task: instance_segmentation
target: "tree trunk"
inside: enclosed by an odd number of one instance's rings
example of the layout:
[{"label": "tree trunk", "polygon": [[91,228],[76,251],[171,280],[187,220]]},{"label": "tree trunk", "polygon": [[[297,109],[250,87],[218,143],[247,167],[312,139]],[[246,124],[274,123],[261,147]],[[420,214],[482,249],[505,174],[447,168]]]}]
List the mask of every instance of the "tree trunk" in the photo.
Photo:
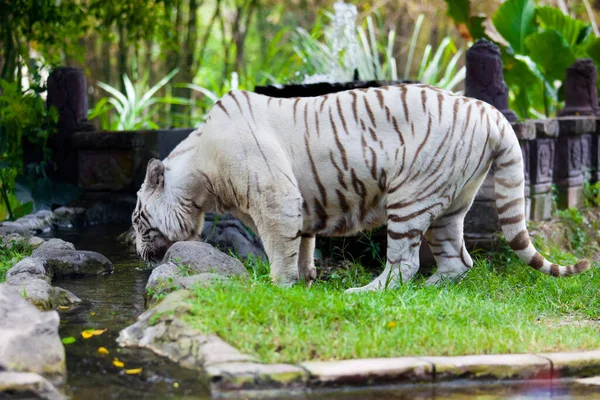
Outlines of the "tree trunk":
[{"label": "tree trunk", "polygon": [[121,92],[125,93],[125,86],[123,78],[127,71],[127,57],[126,32],[124,22],[120,21],[118,26],[119,30],[118,55],[118,75],[120,86]]}]

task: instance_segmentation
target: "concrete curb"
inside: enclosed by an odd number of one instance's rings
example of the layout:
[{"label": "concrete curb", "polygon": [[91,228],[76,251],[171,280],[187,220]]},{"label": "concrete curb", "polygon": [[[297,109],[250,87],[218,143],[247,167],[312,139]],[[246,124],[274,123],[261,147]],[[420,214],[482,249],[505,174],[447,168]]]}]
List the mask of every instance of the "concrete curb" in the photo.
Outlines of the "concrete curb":
[{"label": "concrete curb", "polygon": [[355,386],[392,385],[428,383],[443,383],[458,381],[505,381],[550,380],[569,378],[586,378],[600,374],[600,350],[570,353],[476,355],[449,357],[408,357],[359,359],[335,361],[318,361],[304,362],[297,365],[289,364],[262,364],[254,362],[213,364],[203,369],[213,394],[240,391],[284,389],[301,390]]}]

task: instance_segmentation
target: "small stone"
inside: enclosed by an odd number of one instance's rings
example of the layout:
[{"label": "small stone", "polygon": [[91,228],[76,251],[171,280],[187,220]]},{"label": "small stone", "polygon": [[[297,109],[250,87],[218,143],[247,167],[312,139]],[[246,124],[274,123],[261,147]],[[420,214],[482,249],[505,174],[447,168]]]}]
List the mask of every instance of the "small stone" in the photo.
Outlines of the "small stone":
[{"label": "small stone", "polygon": [[47,241],[36,250],[38,252],[42,252],[48,250],[76,250],[73,244],[69,242],[64,241],[61,239],[52,238]]},{"label": "small stone", "polygon": [[77,207],[59,207],[53,211],[53,216],[52,221],[53,225],[59,228],[71,228],[77,226],[82,226],[84,222],[84,218],[86,210],[85,208]]},{"label": "small stone", "polygon": [[381,358],[334,361],[329,362],[319,361],[304,362],[299,364],[309,372],[313,383],[320,386],[355,385],[363,385],[386,382],[395,384],[419,382],[431,382],[433,378],[433,368],[431,363],[417,358],[409,357],[402,357],[398,358]]},{"label": "small stone", "polygon": [[210,245],[209,244],[195,241],[187,241],[183,242],[177,242],[171,246],[165,255],[162,263],[172,262],[178,265],[183,265],[189,270],[190,274],[207,273],[213,273],[229,277],[236,276],[248,277],[249,273],[241,262],[235,258],[231,257]]},{"label": "small stone", "polygon": [[33,236],[29,238],[28,237],[27,244],[30,246],[35,249],[39,247],[41,244],[45,242],[45,240],[41,238],[36,236]]},{"label": "small stone", "polygon": [[97,275],[112,272],[113,268],[112,263],[104,256],[99,253],[90,251],[77,251],[71,243],[65,242],[59,239],[51,239],[45,242],[32,253],[32,257],[37,257],[44,260],[46,270],[49,276],[53,277]]},{"label": "small stone", "polygon": [[33,257],[27,257],[17,263],[17,264],[7,271],[6,276],[6,281],[10,283],[21,275],[25,275],[34,276],[45,281],[50,282],[50,279],[47,274],[44,262],[41,258]]},{"label": "small stone", "polygon": [[222,281],[227,278],[221,275],[212,273],[203,273],[186,276],[186,269],[179,267],[172,262],[168,262],[154,269],[151,274],[146,285],[146,293],[148,297],[146,306],[150,307],[154,305],[158,298],[167,293],[180,289],[190,289],[198,285],[209,285],[215,282]]},{"label": "small stone", "polygon": [[29,236],[29,230],[21,224],[14,222],[8,221],[4,221],[0,226],[0,236],[11,234],[17,234],[24,237]]},{"label": "small stone", "polygon": [[0,372],[0,398],[4,398],[11,399],[25,399],[32,400],[36,399],[45,400],[67,400],[66,396],[58,391],[49,381],[36,373],[20,372]]},{"label": "small stone", "polygon": [[50,311],[44,312],[40,311],[22,297],[18,290],[7,284],[0,284],[0,313],[2,320],[0,328],[0,363],[7,371],[39,373],[54,384],[60,384],[64,383],[66,375],[65,352],[58,331],[60,318],[56,311]]},{"label": "small stone", "polygon": [[54,310],[61,306],[70,306],[82,301],[72,293],[62,288],[51,286],[48,282],[34,275],[20,274],[7,283],[13,287],[38,309],[43,311]]}]

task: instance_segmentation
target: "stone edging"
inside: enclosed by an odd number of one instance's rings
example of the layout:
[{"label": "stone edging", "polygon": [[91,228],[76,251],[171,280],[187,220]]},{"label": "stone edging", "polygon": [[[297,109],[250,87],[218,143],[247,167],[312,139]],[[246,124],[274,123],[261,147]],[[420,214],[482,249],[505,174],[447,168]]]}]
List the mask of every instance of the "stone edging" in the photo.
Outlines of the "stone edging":
[{"label": "stone edging", "polygon": [[569,378],[584,378],[600,374],[600,350],[583,352],[486,355],[474,355],[450,357],[406,357],[359,359],[336,361],[312,361],[295,364],[262,364],[253,357],[242,353],[215,335],[206,335],[190,326],[184,319],[193,317],[189,312],[191,305],[188,301],[192,295],[188,290],[179,290],[169,294],[159,303],[142,314],[136,323],[121,331],[118,341],[121,346],[147,348],[188,368],[201,371],[213,395],[243,391],[268,391],[282,389],[297,391],[304,391],[312,389],[390,384],[440,383],[467,380],[474,381],[543,380]]},{"label": "stone edging", "polygon": [[[212,392],[221,392],[258,389],[264,390],[286,388],[304,389],[391,384],[438,383],[465,380],[493,381],[498,380],[535,380],[590,377],[600,373],[600,350],[570,353],[509,354],[493,355],[473,355],[450,357],[407,357],[358,359],[335,361],[318,361],[304,362],[297,365],[289,364],[261,364],[253,362],[230,362],[208,365],[204,370]],[[209,351],[214,349],[204,348]]]}]

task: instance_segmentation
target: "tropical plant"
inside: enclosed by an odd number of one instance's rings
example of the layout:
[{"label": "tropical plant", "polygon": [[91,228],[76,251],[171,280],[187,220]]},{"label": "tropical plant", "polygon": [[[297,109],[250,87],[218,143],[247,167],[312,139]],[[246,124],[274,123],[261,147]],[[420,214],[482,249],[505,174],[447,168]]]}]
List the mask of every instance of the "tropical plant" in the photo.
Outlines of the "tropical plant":
[{"label": "tropical plant", "polygon": [[[22,90],[19,81],[10,82],[0,79],[0,183],[1,201],[0,214],[3,220],[7,215],[11,219],[25,214],[31,209],[17,196],[13,195],[16,180],[27,172],[35,173],[41,171],[45,174],[46,169],[53,166],[49,163],[50,152],[46,144],[51,135],[55,134],[58,115],[55,108],[47,108],[40,94],[46,89],[39,84],[38,76],[34,74],[34,80],[28,89]],[[24,147],[26,147],[28,163],[24,164]],[[31,175],[34,179],[40,176]]]},{"label": "tropical plant", "polygon": [[471,40],[482,38],[494,41],[502,50],[505,80],[510,90],[510,106],[522,118],[553,116],[562,103],[562,93],[561,88],[567,68],[578,58],[590,57],[598,64],[600,60],[600,39],[593,35],[591,25],[567,15],[557,8],[548,6],[536,6],[532,0],[508,0],[501,5],[490,19],[470,16],[470,0],[446,0],[448,7],[448,15],[454,20],[463,36]]},{"label": "tropical plant", "polygon": [[[154,97],[157,92],[171,80],[178,70],[176,68],[149,89],[147,85],[148,74],[144,75],[135,85],[126,74],[122,75],[125,89],[125,94],[116,88],[102,82],[98,82],[98,86],[111,95],[111,97],[101,99],[88,114],[89,119],[100,118],[103,130],[119,130],[158,129],[159,127],[153,119],[162,104],[191,105],[190,101],[184,98],[167,96],[161,97]],[[118,118],[113,119],[111,113],[114,108]]]},{"label": "tropical plant", "polygon": [[[379,14],[375,13],[375,19],[371,15],[366,18],[362,26],[357,27],[357,39],[358,45],[357,67],[360,78],[366,80],[398,80],[396,60],[394,56],[395,30],[391,28],[385,36],[376,33],[385,31],[385,26],[382,22]],[[305,74],[316,76],[316,79],[322,79],[336,62],[341,68],[343,80],[351,80],[354,72],[351,66],[347,61],[347,55],[343,53],[336,55],[333,50],[332,28],[319,22],[310,33],[301,28],[297,29],[294,44],[297,54],[304,60],[306,67]],[[414,78],[424,83],[447,89],[452,90],[464,80],[465,74],[465,68],[458,68],[463,52],[450,37],[444,37],[434,53],[430,43],[426,46],[420,60],[417,74]],[[408,80],[412,78],[410,74],[420,31],[424,16],[420,15],[415,26],[413,33],[403,79]],[[325,15],[331,18],[331,13]],[[325,38],[325,44],[320,40]]]},{"label": "tropical plant", "polygon": [[[458,69],[460,59],[463,54],[463,50],[457,48],[456,44],[452,38],[448,36],[443,38],[434,54],[432,55],[433,48],[431,44],[427,44],[422,54],[416,79],[422,83],[428,84],[448,90],[454,90],[465,78],[466,74],[466,70],[464,66]],[[406,80],[410,79],[410,73],[417,42],[424,16],[422,13],[417,19],[410,44],[407,63],[405,67],[404,78]]]},{"label": "tropical plant", "polygon": [[[316,80],[325,78],[331,72],[332,66],[338,67],[339,81],[348,81],[353,79],[354,73],[354,67],[350,61],[351,56],[343,51],[337,54],[334,50],[333,26],[324,24],[322,19],[318,19],[310,33],[302,28],[297,28],[292,42],[296,53],[304,63],[303,67],[298,75],[303,75],[305,79],[315,76]],[[383,22],[375,12],[379,29],[375,30],[375,22],[372,15],[367,16],[362,25],[356,28],[356,67],[358,71],[359,78],[363,80],[398,80],[396,60],[393,55],[395,38],[395,30],[391,29],[384,38],[376,32],[384,30]],[[333,15],[329,13],[324,13],[325,18],[333,19]]]}]

